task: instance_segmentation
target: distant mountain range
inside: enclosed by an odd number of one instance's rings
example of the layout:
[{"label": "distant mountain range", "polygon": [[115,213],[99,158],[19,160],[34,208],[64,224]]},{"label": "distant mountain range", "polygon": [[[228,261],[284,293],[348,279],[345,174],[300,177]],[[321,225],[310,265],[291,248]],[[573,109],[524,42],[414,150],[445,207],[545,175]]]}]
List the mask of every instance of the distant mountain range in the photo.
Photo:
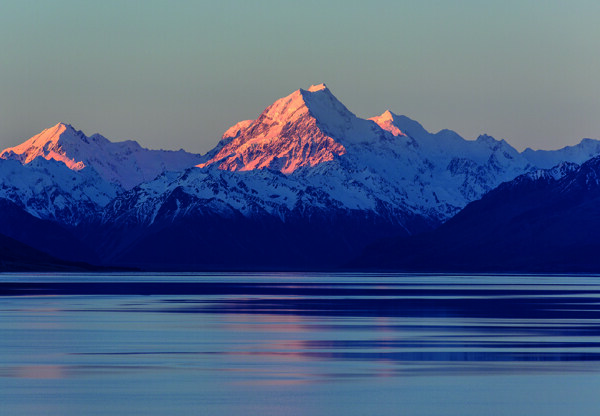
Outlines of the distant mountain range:
[{"label": "distant mountain range", "polygon": [[600,271],[600,187],[600,155],[580,165],[564,163],[552,169],[534,172],[520,176],[512,181],[504,183],[467,207],[434,231],[405,238],[394,238],[379,242],[367,248],[359,260],[353,262],[353,267],[416,271],[454,271],[551,272],[559,273],[574,272],[596,273]]},{"label": "distant mountain range", "polygon": [[[134,141],[112,142],[97,134],[89,136],[62,122],[17,146],[0,151],[0,233],[64,260],[156,270],[253,269],[269,270],[334,269],[350,266],[419,270],[440,269],[533,269],[533,263],[517,260],[522,251],[503,233],[495,244],[476,233],[499,226],[506,235],[508,225],[488,213],[501,211],[503,221],[525,206],[535,193],[518,190],[523,182],[557,184],[589,165],[600,152],[600,141],[586,139],[577,145],[553,151],[517,151],[506,142],[485,135],[470,141],[447,129],[431,134],[415,121],[388,111],[370,119],[361,119],[348,110],[324,84],[298,90],[269,106],[256,120],[243,121],[228,129],[214,149],[205,155],[142,148]],[[494,244],[514,247],[505,257],[468,258],[468,250],[491,248]],[[553,213],[561,212],[544,199],[560,190],[551,188],[533,198]],[[568,270],[571,261],[567,258],[560,263],[549,263]],[[473,210],[487,201],[487,208],[475,215]],[[437,260],[431,260],[431,247],[438,247]],[[463,240],[470,235],[473,249]],[[523,199],[508,191],[523,193]],[[593,195],[589,188],[582,194]],[[462,257],[459,248],[466,247]]]}]

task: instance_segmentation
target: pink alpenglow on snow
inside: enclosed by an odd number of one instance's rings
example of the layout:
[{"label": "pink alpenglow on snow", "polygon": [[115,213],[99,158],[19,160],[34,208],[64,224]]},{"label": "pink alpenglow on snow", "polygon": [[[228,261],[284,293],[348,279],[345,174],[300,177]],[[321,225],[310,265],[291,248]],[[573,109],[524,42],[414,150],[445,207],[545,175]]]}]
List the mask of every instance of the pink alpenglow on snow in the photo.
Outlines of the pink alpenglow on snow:
[{"label": "pink alpenglow on snow", "polygon": [[240,133],[250,126],[254,121],[255,120],[245,120],[237,123],[231,127],[223,134],[222,139],[223,140],[230,138],[234,138],[238,137]]},{"label": "pink alpenglow on snow", "polygon": [[94,169],[101,177],[109,182],[117,184],[125,189],[130,189],[139,184],[152,179],[166,171],[177,171],[193,167],[202,159],[200,155],[191,154],[184,151],[157,150],[145,149],[136,142],[132,140],[113,142],[99,134],[94,134],[89,137],[67,124],[59,123],[17,146],[6,149],[0,152],[0,159],[10,159],[17,160],[22,164],[28,164],[38,158],[62,162],[71,170],[80,171],[86,168]]},{"label": "pink alpenglow on snow", "polygon": [[289,174],[304,166],[313,166],[329,161],[347,152],[345,147],[333,135],[351,118],[356,118],[329,91],[324,83],[305,90],[300,89],[272,104],[255,120],[249,120],[238,123],[226,131],[223,137],[223,146],[216,149],[206,162],[196,165],[200,168],[215,164],[222,170],[243,171],[268,168]]},{"label": "pink alpenglow on snow", "polygon": [[395,115],[391,111],[387,110],[379,116],[376,116],[369,119],[373,121],[377,124],[383,129],[389,132],[395,136],[406,136],[406,134],[401,131],[394,123]]},{"label": "pink alpenglow on snow", "polygon": [[56,160],[62,162],[68,167],[73,170],[81,170],[86,166],[84,162],[68,156],[63,147],[65,141],[70,139],[66,136],[76,135],[77,133],[69,124],[59,123],[54,126],[45,130],[19,145],[6,149],[0,154],[0,158],[7,159],[15,159],[24,164],[29,163],[38,157],[42,157],[48,160]]},{"label": "pink alpenglow on snow", "polygon": [[316,85],[311,85],[308,90],[310,92],[315,92],[327,89],[327,86],[323,83]]}]

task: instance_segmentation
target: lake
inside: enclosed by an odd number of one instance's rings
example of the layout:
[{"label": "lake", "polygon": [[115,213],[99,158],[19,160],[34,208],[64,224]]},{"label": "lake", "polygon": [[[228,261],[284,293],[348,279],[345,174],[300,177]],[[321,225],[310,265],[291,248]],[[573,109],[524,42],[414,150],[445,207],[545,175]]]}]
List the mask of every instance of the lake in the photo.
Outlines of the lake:
[{"label": "lake", "polygon": [[597,415],[600,408],[600,276],[352,274],[252,273],[208,273],[196,274],[0,274],[0,414],[5,415],[329,415]]}]

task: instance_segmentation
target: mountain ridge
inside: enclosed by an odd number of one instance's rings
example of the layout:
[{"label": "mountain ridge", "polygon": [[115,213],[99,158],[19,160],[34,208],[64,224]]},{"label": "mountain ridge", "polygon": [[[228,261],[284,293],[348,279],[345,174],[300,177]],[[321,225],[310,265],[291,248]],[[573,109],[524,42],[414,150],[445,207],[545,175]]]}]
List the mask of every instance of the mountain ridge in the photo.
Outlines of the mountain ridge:
[{"label": "mountain ridge", "polygon": [[600,202],[600,156],[596,156],[581,165],[566,163],[547,170],[541,170],[522,175],[499,186],[479,200],[472,202],[459,213],[435,230],[419,235],[402,239],[389,239],[376,243],[365,250],[358,260],[353,263],[353,267],[429,272],[583,272],[587,273],[600,271],[600,259],[597,255],[600,245],[596,239],[600,229],[600,216],[597,212],[597,207]]},{"label": "mountain ridge", "polygon": [[[430,134],[419,122],[388,110],[368,120],[356,116],[341,103],[323,83],[295,91],[270,105],[254,120],[244,120],[227,129],[213,150],[202,156],[181,152],[147,150],[132,141],[114,143],[100,135],[87,136],[71,126],[59,124],[22,144],[0,152],[0,169],[3,173],[0,196],[38,219],[53,221],[81,239],[82,246],[92,247],[91,257],[125,266],[150,267],[226,268],[229,262],[236,267],[273,268],[339,268],[376,240],[431,232],[476,200],[524,174],[552,181],[575,169],[575,163],[600,151],[600,142],[585,140],[578,145],[540,153],[529,151],[519,152],[505,141],[484,135],[469,141],[449,129]],[[53,253],[69,255],[69,242],[63,241]],[[541,172],[540,168],[557,162],[555,170]]]},{"label": "mountain ridge", "polygon": [[118,142],[112,142],[99,134],[87,136],[81,131],[68,124],[60,123],[45,130],[19,145],[7,148],[0,152],[0,159],[11,159],[18,160],[23,164],[27,164],[38,158],[63,162],[70,169],[79,171],[87,167],[93,167],[104,180],[117,184],[124,189],[130,189],[138,184],[152,179],[166,170],[180,170],[194,165],[201,160],[201,156],[182,151],[152,150],[141,147],[136,141],[130,140]]},{"label": "mountain ridge", "polygon": [[329,91],[325,85],[313,86],[306,91],[300,89],[287,96],[276,101],[262,112],[256,120],[238,123],[228,130],[223,138],[230,140],[215,152],[209,152],[207,156],[208,160],[197,166],[201,168],[218,163],[219,168],[230,170],[248,170],[264,168],[274,169],[288,174],[303,166],[312,166],[330,160],[346,151],[344,145],[322,129],[314,112],[319,113],[332,106],[337,113],[348,118],[354,117]]}]

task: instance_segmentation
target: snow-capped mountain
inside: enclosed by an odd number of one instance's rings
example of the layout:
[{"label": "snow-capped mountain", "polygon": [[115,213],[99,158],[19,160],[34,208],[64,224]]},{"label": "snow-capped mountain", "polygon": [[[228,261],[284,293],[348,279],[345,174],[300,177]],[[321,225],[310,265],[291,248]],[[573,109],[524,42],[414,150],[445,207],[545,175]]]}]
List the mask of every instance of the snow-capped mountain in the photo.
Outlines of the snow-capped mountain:
[{"label": "snow-capped mountain", "polygon": [[553,151],[518,151],[504,141],[484,135],[470,141],[447,129],[433,134],[412,119],[388,111],[370,119],[357,118],[322,84],[299,90],[274,102],[255,120],[241,121],[227,130],[215,148],[203,157],[187,153],[144,149],[132,141],[113,143],[99,135],[87,136],[68,125],[58,124],[20,145],[0,152],[1,197],[16,204],[18,208],[43,220],[51,220],[71,230],[104,261],[127,265],[161,268],[188,267],[324,268],[341,266],[374,240],[401,235],[407,236],[434,229],[465,207],[501,184],[517,177],[555,181],[570,174],[578,164],[600,153],[600,142],[588,139],[575,146]]},{"label": "snow-capped mountain", "polygon": [[198,167],[203,167],[217,163],[221,169],[233,170],[248,170],[268,168],[290,174],[302,166],[314,166],[320,163],[333,160],[335,155],[345,154],[345,147],[318,125],[318,119],[336,122],[341,119],[342,123],[326,126],[337,132],[347,132],[352,133],[364,126],[331,94],[324,84],[313,86],[307,91],[298,90],[288,96],[277,101],[263,112],[257,120],[238,123],[225,133],[222,146],[209,153],[209,160]]},{"label": "snow-capped mountain", "polygon": [[72,170],[79,171],[87,167],[93,167],[105,181],[117,184],[125,190],[129,189],[143,182],[151,180],[164,171],[173,170],[182,170],[188,167],[193,166],[202,160],[200,155],[192,154],[182,151],[151,150],[143,148],[135,141],[112,142],[99,134],[95,134],[89,137],[67,124],[61,123],[45,130],[21,144],[4,150],[0,154],[1,159],[16,159],[25,165],[39,158],[61,161]]},{"label": "snow-capped mountain", "polygon": [[149,180],[166,171],[185,169],[198,163],[202,157],[182,151],[151,150],[143,148],[133,141],[113,142],[98,134],[88,136],[67,124],[59,123],[17,146],[5,149],[0,154],[0,198],[7,199],[37,218],[52,220],[72,226],[95,217],[100,209],[122,192]]},{"label": "snow-capped mountain", "polygon": [[[303,176],[289,176],[269,170],[256,170],[244,172],[231,172],[212,168],[198,169],[191,168],[181,174],[170,172],[163,174],[155,180],[141,185],[115,198],[103,211],[102,222],[107,223],[119,222],[148,226],[158,221],[172,221],[191,215],[202,215],[208,213],[228,218],[240,215],[250,218],[254,217],[271,216],[285,222],[293,218],[308,217],[316,212],[327,213],[333,217],[359,211],[364,217],[366,211],[384,217],[386,222],[404,227],[406,220],[415,216],[401,207],[396,207],[383,201],[372,200],[373,206],[368,209],[361,207],[357,203],[355,207],[350,207],[353,197],[358,202],[369,197],[367,187],[358,183],[346,183],[344,190],[355,195],[337,195],[322,184],[318,184]],[[406,223],[407,232],[412,233],[421,230],[412,228]],[[320,170],[325,177],[324,183],[327,179],[327,171]]]},{"label": "snow-capped mountain", "polygon": [[268,107],[256,120],[240,122],[228,130],[219,144],[199,167],[216,166],[220,169],[235,171],[262,169],[276,170],[296,179],[306,186],[312,186],[323,191],[346,208],[372,210],[381,203],[429,218],[436,222],[447,220],[471,201],[477,199],[501,183],[510,180],[523,173],[553,166],[564,161],[580,162],[600,152],[600,142],[586,140],[576,147],[541,153],[524,152],[520,153],[504,141],[483,135],[476,140],[465,140],[453,131],[443,130],[434,134],[427,131],[417,122],[407,117],[395,115],[390,110],[368,120],[357,117],[338,100],[323,83],[305,90],[298,90]]},{"label": "snow-capped mountain", "polygon": [[546,150],[533,150],[529,148],[523,151],[523,155],[536,166],[542,169],[549,169],[559,164],[564,161],[568,161],[579,164],[582,164],[588,160],[600,154],[600,141],[587,138],[573,146],[567,146],[561,149],[552,151]]},{"label": "snow-capped mountain", "polygon": [[[403,209],[382,204],[374,210],[350,209],[329,193],[303,178],[265,169],[235,172],[210,168],[190,168],[182,174],[168,172],[119,196],[105,207],[99,229],[110,232],[95,244],[103,250],[102,256],[108,258],[116,253],[115,261],[129,265],[138,266],[148,261],[182,267],[187,264],[202,264],[217,268],[230,267],[248,267],[317,268],[343,264],[349,255],[357,255],[366,243],[391,235],[416,233],[433,227],[430,221]],[[358,184],[349,184],[348,189],[367,194]]]},{"label": "snow-capped mountain", "polygon": [[21,242],[64,260],[81,261],[98,261],[93,249],[84,242],[80,230],[81,224],[94,221],[100,209],[119,194],[122,190],[119,185],[103,180],[93,168],[86,168],[79,171],[70,169],[62,162],[37,158],[23,165],[18,160],[0,160],[0,232]]},{"label": "snow-capped mountain", "polygon": [[[337,100],[326,86],[322,84],[303,90],[298,90],[269,106],[257,119],[240,122],[229,129],[218,144],[197,167],[179,173],[169,172],[118,196],[103,210],[101,222],[105,228],[117,223],[110,234],[110,242],[121,241],[121,260],[134,258],[140,264],[144,257],[182,264],[194,257],[201,265],[227,254],[221,261],[232,265],[232,258],[244,258],[247,266],[256,258],[262,258],[261,268],[270,260],[263,252],[285,256],[285,252],[301,251],[305,256],[303,266],[340,264],[375,238],[396,235],[409,235],[434,228],[495,187],[524,173],[539,174],[538,164],[545,166],[555,160],[564,161],[562,170],[569,170],[569,160],[578,160],[591,150],[586,142],[571,149],[538,154],[533,159],[517,151],[505,141],[483,135],[475,140],[465,140],[450,129],[431,134],[417,122],[389,111],[367,120],[356,116]],[[345,246],[345,253],[333,251],[336,244]],[[190,246],[199,248],[190,255]],[[336,259],[327,264],[327,256]],[[328,239],[328,235],[335,235],[337,240]],[[559,175],[560,167],[551,174]]]}]

